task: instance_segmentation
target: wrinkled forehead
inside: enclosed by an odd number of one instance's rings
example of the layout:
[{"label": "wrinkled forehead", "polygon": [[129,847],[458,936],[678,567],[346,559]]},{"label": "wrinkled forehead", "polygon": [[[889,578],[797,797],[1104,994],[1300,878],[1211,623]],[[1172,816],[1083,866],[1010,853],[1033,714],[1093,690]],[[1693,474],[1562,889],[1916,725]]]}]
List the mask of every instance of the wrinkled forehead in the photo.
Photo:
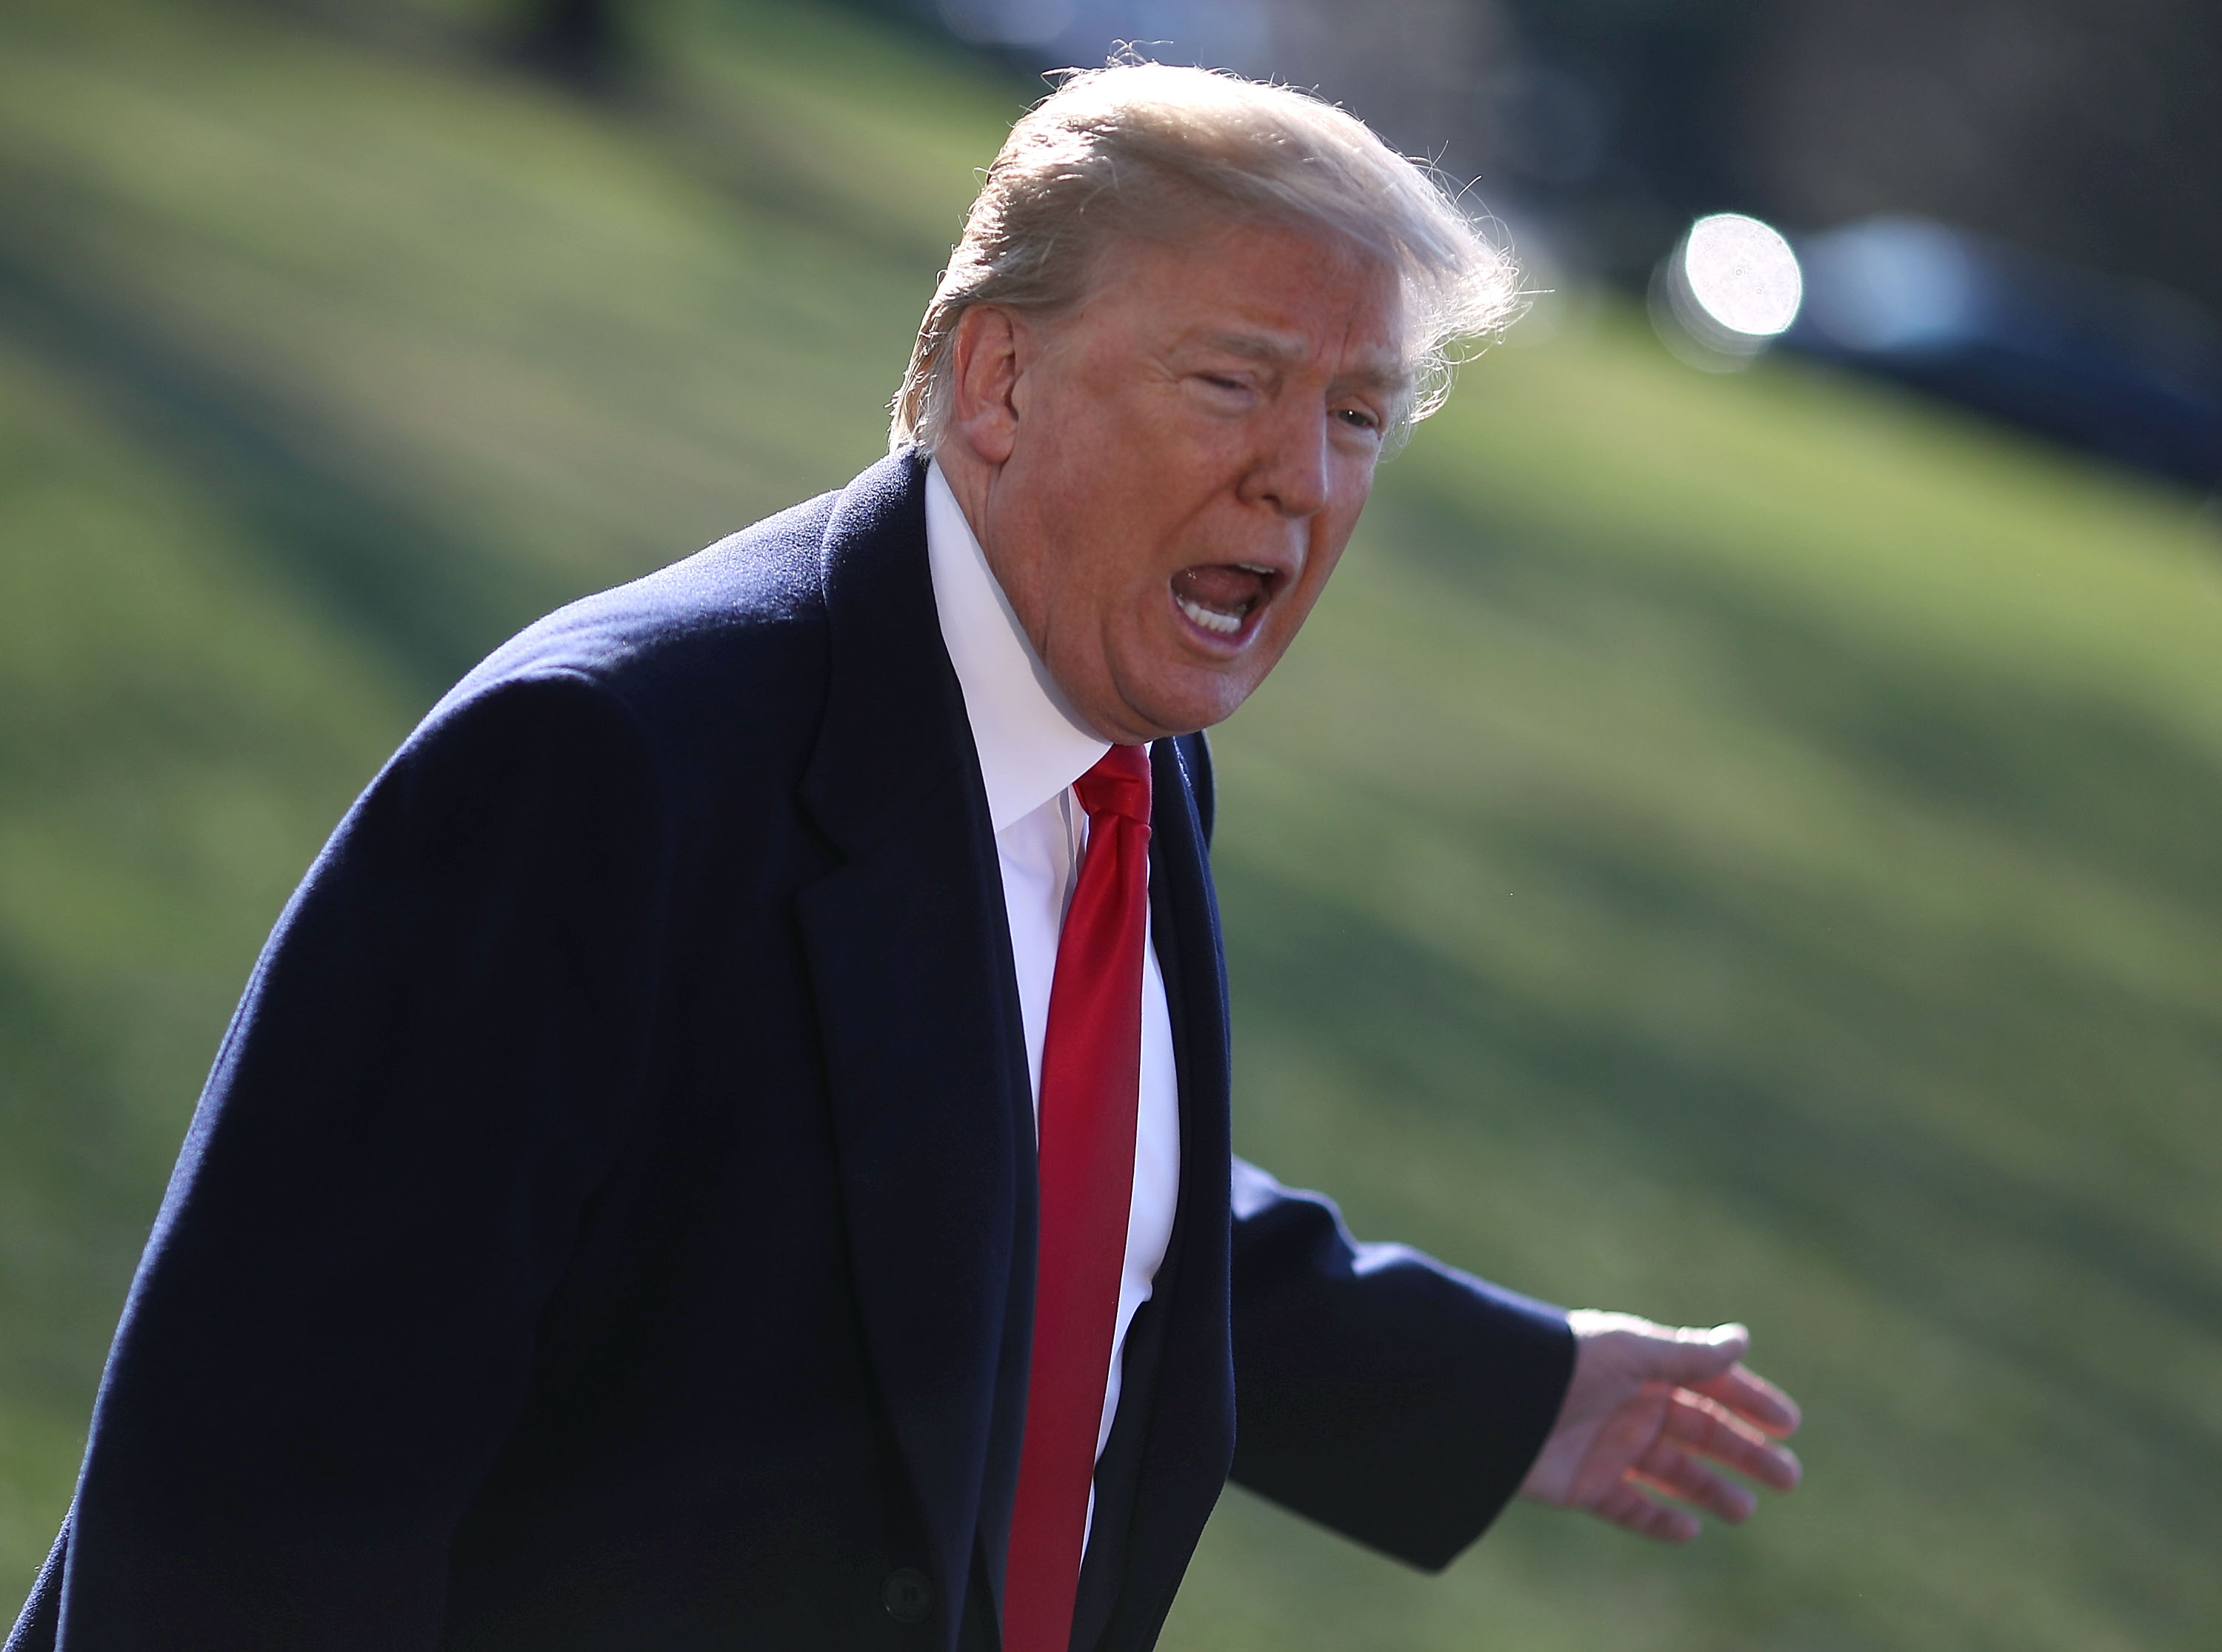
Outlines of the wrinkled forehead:
[{"label": "wrinkled forehead", "polygon": [[[1337,351],[1340,368],[1380,387],[1409,386],[1418,362],[1409,318],[1412,307],[1403,272],[1395,260],[1322,225],[1256,215],[1236,217],[1194,212],[1162,219],[1146,229],[1110,235],[1095,249],[1077,308],[1082,309],[1134,279],[1140,270],[1170,254],[1183,267],[1165,323],[1209,336],[1232,352],[1275,365],[1290,366],[1317,360],[1322,343]],[[1318,323],[1331,319],[1330,337],[1321,338]]]}]

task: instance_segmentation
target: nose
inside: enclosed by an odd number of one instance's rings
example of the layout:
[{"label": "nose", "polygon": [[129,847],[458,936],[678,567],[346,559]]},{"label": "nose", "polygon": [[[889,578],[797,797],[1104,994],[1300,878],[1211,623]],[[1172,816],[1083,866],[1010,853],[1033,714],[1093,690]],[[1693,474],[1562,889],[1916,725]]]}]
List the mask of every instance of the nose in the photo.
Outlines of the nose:
[{"label": "nose", "polygon": [[1321,511],[1328,501],[1332,490],[1330,437],[1325,410],[1301,411],[1291,409],[1272,423],[1245,480],[1245,500],[1264,504],[1285,518],[1300,521]]}]

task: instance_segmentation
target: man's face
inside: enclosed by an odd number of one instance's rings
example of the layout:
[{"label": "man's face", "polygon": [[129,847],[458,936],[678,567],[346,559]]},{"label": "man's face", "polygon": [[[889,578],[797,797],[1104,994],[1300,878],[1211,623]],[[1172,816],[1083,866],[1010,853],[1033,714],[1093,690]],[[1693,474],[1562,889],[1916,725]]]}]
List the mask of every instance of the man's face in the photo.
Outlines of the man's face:
[{"label": "man's face", "polygon": [[961,419],[950,441],[976,461],[984,429],[989,463],[965,466],[970,485],[952,477],[994,571],[1044,662],[1082,719],[1104,737],[1129,743],[1207,727],[1233,713],[1284,654],[1329,577],[1368,497],[1384,432],[1407,386],[1398,282],[1393,270],[1290,230],[1251,225],[1220,228],[1178,245],[1126,241],[1108,251],[1088,298],[1072,315],[1045,324],[1004,318],[989,324],[1007,349],[1002,418]]}]

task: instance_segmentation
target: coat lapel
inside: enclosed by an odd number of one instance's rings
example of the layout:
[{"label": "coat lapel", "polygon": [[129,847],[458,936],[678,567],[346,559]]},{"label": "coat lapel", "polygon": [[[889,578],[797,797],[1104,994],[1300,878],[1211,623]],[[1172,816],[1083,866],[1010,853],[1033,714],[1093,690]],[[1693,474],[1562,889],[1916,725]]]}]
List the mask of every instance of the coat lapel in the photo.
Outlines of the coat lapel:
[{"label": "coat lapel", "polygon": [[926,1522],[944,1646],[952,1643],[976,1536],[983,1553],[1001,1556],[1003,1535],[981,1527],[1006,1521],[1018,1461],[1020,1407],[996,1399],[1023,1392],[1031,1316],[1035,1191],[1026,1060],[993,835],[961,692],[939,636],[925,542],[921,465],[901,455],[872,468],[844,494],[827,527],[822,555],[832,669],[825,718],[802,795],[845,864],[802,892],[799,909],[823,1037],[856,1283],[881,1389]]}]

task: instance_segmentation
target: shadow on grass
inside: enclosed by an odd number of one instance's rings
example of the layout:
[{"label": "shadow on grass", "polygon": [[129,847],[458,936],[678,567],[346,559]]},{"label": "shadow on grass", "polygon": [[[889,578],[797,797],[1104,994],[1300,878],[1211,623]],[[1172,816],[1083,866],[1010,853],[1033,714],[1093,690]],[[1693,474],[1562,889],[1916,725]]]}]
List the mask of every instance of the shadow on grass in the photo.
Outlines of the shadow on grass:
[{"label": "shadow on grass", "polygon": [[64,250],[76,242],[68,193],[11,166],[4,174],[11,209],[0,222],[0,331],[90,397],[138,440],[186,470],[206,501],[240,525],[240,542],[263,556],[317,609],[392,665],[426,704],[518,625],[570,595],[490,547],[469,542],[408,497],[405,488],[350,458],[338,437],[213,358],[206,341],[178,337],[142,310],[107,295],[97,271],[70,262]]},{"label": "shadow on grass", "polygon": [[[264,10],[361,50],[418,65],[477,71],[537,83],[568,96],[610,126],[653,146],[672,169],[707,186],[750,217],[775,217],[825,237],[869,262],[937,272],[946,260],[958,220],[939,238],[890,221],[885,209],[858,191],[853,172],[717,81],[697,84],[655,34],[609,6],[541,5],[493,25],[391,6],[304,7],[296,0],[257,0]],[[903,33],[913,51],[957,73],[981,74],[979,59],[953,48],[932,28],[895,7],[881,22]],[[560,37],[578,22],[556,14],[584,9],[605,12],[611,33],[599,40]],[[1041,95],[1038,80],[1010,75],[1012,114]],[[713,16],[719,30],[764,25],[738,9]],[[587,23],[588,36],[606,24]]]}]

